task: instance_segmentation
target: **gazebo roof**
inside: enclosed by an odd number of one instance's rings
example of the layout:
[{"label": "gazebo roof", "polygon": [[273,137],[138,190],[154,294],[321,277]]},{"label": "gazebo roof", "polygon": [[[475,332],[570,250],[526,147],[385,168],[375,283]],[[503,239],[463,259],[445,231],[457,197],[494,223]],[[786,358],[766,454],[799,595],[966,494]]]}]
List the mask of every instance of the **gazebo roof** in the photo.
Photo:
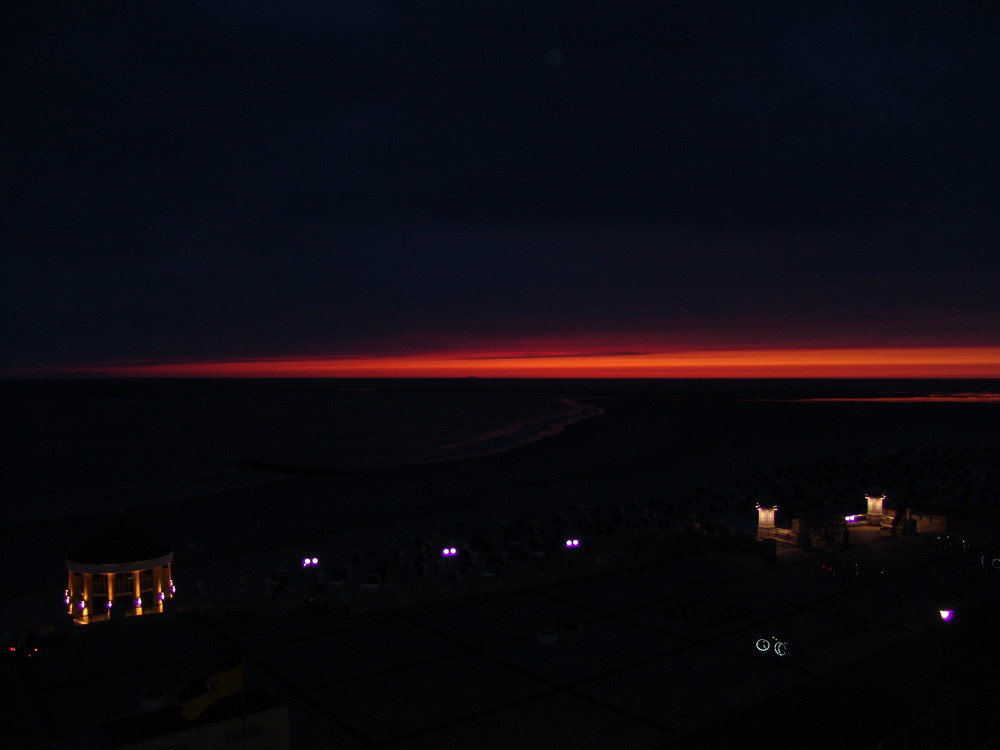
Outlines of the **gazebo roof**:
[{"label": "gazebo roof", "polygon": [[143,561],[160,558],[173,552],[170,547],[153,539],[143,532],[121,527],[98,532],[83,542],[67,555],[67,561],[86,564],[109,565]]}]

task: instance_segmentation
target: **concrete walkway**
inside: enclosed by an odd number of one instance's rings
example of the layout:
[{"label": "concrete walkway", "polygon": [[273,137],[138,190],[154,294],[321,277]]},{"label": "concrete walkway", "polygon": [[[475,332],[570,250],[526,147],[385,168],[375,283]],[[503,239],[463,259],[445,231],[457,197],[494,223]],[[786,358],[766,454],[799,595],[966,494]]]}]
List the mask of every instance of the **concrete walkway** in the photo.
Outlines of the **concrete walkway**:
[{"label": "concrete walkway", "polygon": [[[333,594],[310,604],[293,591],[266,605],[257,597],[197,608],[192,601],[174,613],[70,630],[44,639],[40,658],[0,671],[0,720],[19,748],[48,747],[47,732],[67,738],[103,720],[136,712],[141,691],[183,685],[240,644],[245,648],[247,685],[266,688],[290,706],[292,747],[457,747],[704,748],[749,742],[773,746],[870,747],[895,735],[938,747],[988,735],[994,730],[980,708],[992,698],[997,664],[997,572],[987,564],[1000,550],[991,533],[970,531],[966,550],[955,533],[951,549],[943,549],[935,536],[881,538],[860,527],[852,532],[852,546],[813,550],[781,549],[774,564],[740,550],[712,548],[701,537],[665,534],[644,543],[621,537],[600,556],[561,558],[546,567],[510,565],[501,586],[488,577],[390,586],[347,607]],[[952,621],[943,625],[937,612],[943,605],[955,611]],[[784,657],[774,653],[777,642],[787,644]]]}]

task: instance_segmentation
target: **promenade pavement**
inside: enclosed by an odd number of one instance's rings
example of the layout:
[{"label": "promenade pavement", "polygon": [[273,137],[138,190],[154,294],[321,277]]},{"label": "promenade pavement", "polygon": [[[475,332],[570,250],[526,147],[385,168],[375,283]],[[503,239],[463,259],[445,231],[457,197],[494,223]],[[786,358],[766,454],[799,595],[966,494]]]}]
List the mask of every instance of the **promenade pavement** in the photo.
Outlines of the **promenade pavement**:
[{"label": "promenade pavement", "polygon": [[[998,571],[990,565],[1000,549],[991,530],[951,531],[952,547],[943,548],[936,535],[881,537],[875,528],[856,527],[851,544],[808,550],[781,547],[772,563],[738,546],[720,546],[697,534],[675,533],[605,545],[601,556],[583,549],[551,557],[547,564],[507,565],[498,575],[447,576],[447,570],[396,585],[391,574],[379,589],[349,596],[334,590],[311,602],[304,595],[305,572],[292,570],[289,589],[270,600],[253,593],[196,601],[180,597],[171,613],[43,633],[39,657],[0,669],[0,720],[14,748],[86,747],[78,738],[101,721],[137,712],[140,692],[185,684],[241,645],[245,655],[246,685],[265,688],[289,705],[292,748],[483,748],[691,748],[745,745],[830,747],[983,746],[995,735],[990,702],[996,700]],[[944,606],[955,612],[948,624],[938,614]]]}]

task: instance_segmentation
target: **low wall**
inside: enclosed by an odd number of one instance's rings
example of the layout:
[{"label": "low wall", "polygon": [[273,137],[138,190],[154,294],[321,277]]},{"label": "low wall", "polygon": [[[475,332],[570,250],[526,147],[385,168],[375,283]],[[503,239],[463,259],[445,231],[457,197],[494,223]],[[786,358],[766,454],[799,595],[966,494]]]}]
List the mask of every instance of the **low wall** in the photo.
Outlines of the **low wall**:
[{"label": "low wall", "polygon": [[936,514],[912,511],[907,511],[907,519],[912,520],[916,522],[916,533],[922,533],[943,532],[947,530],[946,516],[941,514]]}]

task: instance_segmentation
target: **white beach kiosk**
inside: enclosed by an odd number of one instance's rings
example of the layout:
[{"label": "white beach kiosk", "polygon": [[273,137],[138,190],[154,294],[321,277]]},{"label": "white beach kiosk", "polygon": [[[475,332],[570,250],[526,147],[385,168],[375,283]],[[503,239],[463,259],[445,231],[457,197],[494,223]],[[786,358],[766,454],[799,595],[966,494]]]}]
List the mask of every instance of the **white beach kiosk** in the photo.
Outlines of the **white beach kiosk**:
[{"label": "white beach kiosk", "polygon": [[87,624],[124,615],[132,616],[162,612],[165,600],[173,597],[175,590],[171,570],[174,552],[168,547],[139,532],[117,529],[99,533],[81,544],[67,556],[68,584],[64,596],[67,612],[77,624]]}]

